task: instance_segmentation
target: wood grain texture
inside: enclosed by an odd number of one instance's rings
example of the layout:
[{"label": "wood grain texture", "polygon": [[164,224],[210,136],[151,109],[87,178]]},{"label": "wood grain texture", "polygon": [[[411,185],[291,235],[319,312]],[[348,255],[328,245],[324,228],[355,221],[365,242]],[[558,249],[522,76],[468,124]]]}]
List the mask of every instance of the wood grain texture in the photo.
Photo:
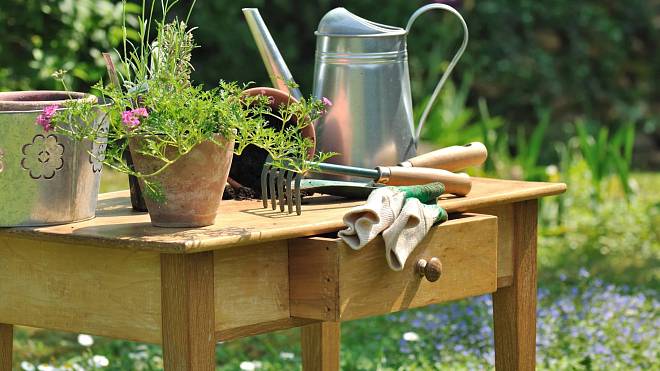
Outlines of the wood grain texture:
[{"label": "wood grain texture", "polygon": [[[474,142],[461,146],[452,146],[443,148],[422,154],[407,160],[411,166],[418,167],[425,167],[442,169],[454,172],[459,171],[471,166],[478,166],[484,163],[487,158],[488,153],[485,145],[479,142]],[[404,162],[403,166],[407,166]]]},{"label": "wood grain texture", "polygon": [[340,322],[319,322],[301,327],[301,343],[303,370],[308,371],[338,371],[340,358]]},{"label": "wood grain texture", "polygon": [[[160,254],[143,251],[108,249],[75,245],[69,246],[26,239],[0,239],[0,320],[4,322],[49,329],[83,333],[157,344],[162,342],[161,321],[161,287]],[[268,326],[272,323],[289,321],[288,246],[286,240],[233,249],[218,250],[214,255],[214,301],[215,319],[214,332],[237,334]],[[301,326],[294,322],[290,327]]]},{"label": "wood grain texture", "polygon": [[516,370],[523,371],[535,369],[536,335],[536,295],[537,291],[536,282],[537,276],[536,263],[537,219],[537,200],[514,203],[513,210],[514,214],[513,267],[513,281],[511,286],[499,289],[493,295],[493,307],[495,343],[495,358],[497,370]]},{"label": "wood grain texture", "polygon": [[286,318],[284,319],[250,325],[218,331],[216,331],[216,341],[227,341],[245,337],[258,335],[270,332],[284,330],[299,327],[317,322],[319,321],[299,318]]},{"label": "wood grain texture", "polygon": [[0,370],[11,370],[12,368],[13,340],[13,327],[12,325],[0,323]]},{"label": "wood grain texture", "polygon": [[[466,216],[446,222],[432,229],[424,240],[416,248],[407,260],[403,271],[399,272],[392,271],[386,263],[384,243],[380,238],[357,252],[342,243],[339,247],[340,259],[339,299],[341,321],[388,313],[496,291],[497,218],[492,216],[466,214]],[[415,265],[419,259],[424,258],[428,260],[433,257],[439,258],[443,266],[443,276],[436,282],[430,282],[417,274]]]},{"label": "wood grain texture", "polygon": [[393,166],[389,167],[385,167],[390,173],[388,185],[397,186],[403,186],[423,184],[435,182],[442,182],[445,186],[446,192],[451,194],[463,196],[467,195],[470,191],[472,186],[471,178],[465,173],[455,173],[447,170],[418,167],[406,167]]},{"label": "wood grain texture", "polygon": [[240,247],[229,249],[218,250],[214,252],[215,330],[220,332],[246,326],[286,319],[290,318],[289,311],[288,247],[286,241],[277,241],[252,246],[248,248]]},{"label": "wood grain texture", "polygon": [[290,313],[292,317],[310,318],[328,321],[339,321],[339,252],[336,239],[314,238],[304,238],[289,241],[289,274],[290,296]]},{"label": "wood grain texture", "polygon": [[[343,321],[388,313],[410,308],[492,292],[496,289],[497,217],[469,214],[464,217],[446,222],[432,229],[427,238],[412,252],[402,272],[392,271],[386,263],[383,241],[380,237],[357,252],[335,239],[321,238],[299,239],[290,243],[290,257],[291,315],[306,318]],[[417,273],[416,264],[420,258],[428,259],[438,257],[444,266],[442,277],[436,282],[429,282]]]},{"label": "wood grain texture", "polygon": [[213,284],[214,264],[212,251],[197,254],[185,255],[161,254],[162,296],[162,313],[163,357],[165,369],[169,371],[210,371],[215,370],[215,342],[213,296]]},{"label": "wood grain texture", "polygon": [[[214,226],[195,229],[165,229],[150,226],[148,214],[132,212],[128,191],[100,195],[97,218],[89,221],[60,226],[0,229],[0,237],[22,236],[27,238],[121,249],[134,249],[173,253],[191,253],[270,241],[316,235],[336,231],[343,227],[342,217],[348,209],[363,202],[359,201],[348,202],[344,200],[327,196],[313,197],[303,207],[302,216],[261,208],[261,201],[223,201],[220,213]],[[483,207],[532,199],[565,192],[566,184],[513,181],[479,178],[472,178],[472,190],[467,197],[444,195],[438,203],[450,212],[463,212]]]},{"label": "wood grain texture", "polygon": [[514,217],[513,204],[504,204],[500,205],[477,209],[472,212],[489,215],[498,216],[498,287],[502,287],[510,285],[512,281],[513,271],[513,247],[514,225]]},{"label": "wood grain texture", "polygon": [[0,238],[0,322],[57,330],[91,334],[159,344],[161,336],[160,306],[161,302],[160,283],[160,254],[133,250],[112,250],[93,247],[69,246],[62,244],[28,240]]}]

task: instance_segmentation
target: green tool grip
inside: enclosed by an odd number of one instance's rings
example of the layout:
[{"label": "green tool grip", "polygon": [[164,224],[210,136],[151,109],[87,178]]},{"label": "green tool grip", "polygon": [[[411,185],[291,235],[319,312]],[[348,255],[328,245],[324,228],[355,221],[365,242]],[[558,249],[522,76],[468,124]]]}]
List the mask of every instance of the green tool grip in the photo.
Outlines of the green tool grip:
[{"label": "green tool grip", "polygon": [[430,183],[421,185],[408,186],[404,186],[392,187],[398,190],[405,193],[405,198],[415,198],[419,199],[422,203],[427,204],[436,204],[437,198],[445,192],[445,187],[443,183],[439,182]]}]

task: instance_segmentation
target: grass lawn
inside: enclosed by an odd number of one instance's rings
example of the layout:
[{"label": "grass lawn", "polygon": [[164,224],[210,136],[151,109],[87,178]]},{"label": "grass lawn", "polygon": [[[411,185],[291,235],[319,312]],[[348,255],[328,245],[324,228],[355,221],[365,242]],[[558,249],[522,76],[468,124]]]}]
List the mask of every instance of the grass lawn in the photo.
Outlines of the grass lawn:
[{"label": "grass lawn", "polygon": [[[541,223],[539,245],[539,291],[537,353],[538,368],[544,370],[612,370],[657,369],[660,349],[660,297],[657,289],[659,280],[660,232],[660,174],[637,174],[633,177],[638,194],[627,201],[616,186],[605,184],[605,196],[598,200],[585,193],[590,183],[582,176],[583,170],[578,165],[568,177],[569,191],[565,196],[544,201],[541,208]],[[494,360],[492,338],[492,303],[489,295],[386,316],[342,323],[342,370],[429,370],[434,369],[467,370],[492,368]],[[39,370],[77,370],[81,369],[128,370],[159,370],[162,366],[160,347],[97,337],[91,339],[74,334],[19,328],[16,335],[16,368],[33,371],[39,364],[55,366]],[[220,344],[217,348],[218,370],[287,370],[300,368],[299,331],[290,330]],[[126,176],[105,172],[101,190],[110,191],[126,188]]]}]

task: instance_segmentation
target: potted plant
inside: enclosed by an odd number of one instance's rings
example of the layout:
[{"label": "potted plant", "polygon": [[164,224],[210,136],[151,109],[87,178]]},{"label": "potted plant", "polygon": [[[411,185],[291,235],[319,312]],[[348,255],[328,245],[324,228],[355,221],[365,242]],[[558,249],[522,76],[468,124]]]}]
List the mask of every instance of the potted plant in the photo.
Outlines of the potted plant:
[{"label": "potted plant", "polygon": [[[167,11],[163,11],[162,20],[155,22],[156,34],[155,41],[148,40],[153,22],[146,22],[140,33],[141,44],[133,47],[126,41],[115,84],[109,85],[99,83],[94,87],[110,104],[102,108],[107,116],[109,131],[101,131],[85,119],[90,107],[73,101],[67,105],[68,113],[56,112],[50,119],[53,130],[77,140],[88,140],[107,143],[107,151],[103,162],[114,169],[137,177],[140,181],[153,225],[165,227],[197,227],[213,224],[230,168],[233,153],[240,154],[248,145],[254,145],[266,151],[272,158],[275,166],[284,166],[305,172],[308,166],[305,160],[314,143],[300,134],[326,109],[322,101],[311,99],[283,104],[274,111],[267,96],[244,94],[245,86],[232,82],[220,82],[219,87],[207,90],[191,82],[190,75],[192,69],[190,58],[195,45],[192,32],[183,21],[165,22]],[[271,116],[292,124],[275,127],[268,124]],[[123,153],[130,150],[135,169],[126,164]],[[71,115],[79,117],[75,125],[65,125]],[[330,155],[321,154],[316,156],[315,161],[322,161]],[[168,10],[171,4],[165,2],[164,9]]]},{"label": "potted plant", "polygon": [[103,157],[105,145],[102,140],[94,143],[87,141],[73,141],[66,137],[51,132],[50,119],[56,112],[62,115],[61,126],[72,126],[74,118],[70,120],[65,106],[74,101],[89,108],[86,118],[89,125],[101,131],[108,129],[103,114],[99,111],[97,97],[84,93],[53,91],[17,91],[0,93],[0,191],[0,227],[21,226],[35,226],[70,223],[94,218],[102,166],[99,160]]}]

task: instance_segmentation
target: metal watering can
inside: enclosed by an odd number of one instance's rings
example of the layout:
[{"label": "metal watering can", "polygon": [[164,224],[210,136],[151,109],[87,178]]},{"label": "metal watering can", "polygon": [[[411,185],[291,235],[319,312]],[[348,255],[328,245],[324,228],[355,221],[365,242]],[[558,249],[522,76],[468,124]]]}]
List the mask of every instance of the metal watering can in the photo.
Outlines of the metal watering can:
[{"label": "metal watering can", "polygon": [[[376,23],[359,17],[342,8],[336,8],[330,11],[321,19],[316,32],[317,39],[313,95],[318,98],[325,97],[331,100],[332,104],[327,113],[315,125],[317,136],[317,149],[324,152],[334,151],[340,154],[329,161],[340,164],[371,168],[384,165],[394,165],[416,154],[419,136],[437,95],[467,46],[468,30],[465,21],[455,9],[443,4],[429,4],[412,13],[405,29]],[[413,112],[407,56],[407,36],[415,20],[428,10],[442,10],[450,12],[460,19],[464,32],[463,42],[436,86],[425,108],[416,129],[413,120]],[[256,9],[243,9],[249,26],[273,83],[279,89],[287,91],[286,81],[293,79],[264,23]],[[303,97],[297,88],[289,92],[296,98]]]}]

